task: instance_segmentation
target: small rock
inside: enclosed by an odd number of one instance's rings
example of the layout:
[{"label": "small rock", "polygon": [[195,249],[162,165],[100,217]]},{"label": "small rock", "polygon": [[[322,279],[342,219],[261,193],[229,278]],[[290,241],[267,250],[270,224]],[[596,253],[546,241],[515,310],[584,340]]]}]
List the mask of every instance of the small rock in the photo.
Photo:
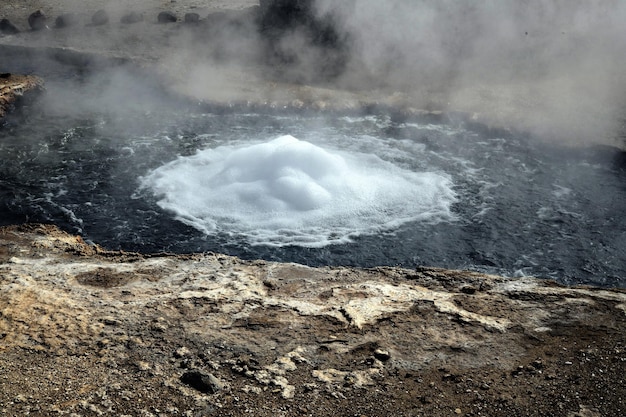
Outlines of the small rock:
[{"label": "small rock", "polygon": [[469,285],[464,285],[460,287],[460,291],[465,294],[472,295],[470,294],[474,294],[477,292],[477,288],[475,286]]},{"label": "small rock", "polygon": [[47,28],[46,23],[47,18],[46,17],[40,10],[38,10],[29,15],[28,20],[29,26],[30,26],[32,30],[37,31]]},{"label": "small rock", "polygon": [[105,338],[98,341],[97,344],[100,348],[103,348],[110,345],[111,344],[111,340],[107,338]]},{"label": "small rock", "polygon": [[374,357],[382,362],[388,361],[391,357],[389,351],[382,349],[376,349],[374,352]]},{"label": "small rock", "polygon": [[198,13],[186,13],[184,17],[184,22],[187,23],[198,23],[200,19],[200,17]]},{"label": "small rock", "polygon": [[66,13],[68,14],[63,14],[57,17],[55,21],[55,27],[58,28],[64,28],[68,27],[75,26],[79,23],[79,16],[73,13]]},{"label": "small rock", "polygon": [[157,21],[160,23],[170,23],[178,21],[176,15],[171,12],[160,12],[157,17]]},{"label": "small rock", "polygon": [[421,396],[419,399],[420,402],[425,405],[432,404],[432,402],[433,402],[431,398],[426,396]]},{"label": "small rock", "polygon": [[201,392],[205,393],[214,394],[224,389],[225,388],[225,384],[212,374],[208,373],[204,373],[198,370],[191,370],[184,373],[181,377],[181,382]]},{"label": "small rock", "polygon": [[264,391],[259,387],[246,385],[242,388],[242,391],[246,393],[260,394]]},{"label": "small rock", "polygon": [[0,33],[7,35],[9,35],[16,34],[20,32],[18,28],[14,25],[7,19],[4,19],[0,20]]},{"label": "small rock", "polygon": [[113,317],[109,316],[102,318],[102,321],[105,325],[114,326],[118,325],[119,323],[117,319]]},{"label": "small rock", "polygon": [[151,365],[147,362],[143,361],[137,361],[136,364],[137,368],[141,371],[148,371],[151,369]]},{"label": "small rock", "polygon": [[186,347],[180,347],[175,351],[174,356],[177,358],[183,358],[191,356],[191,351]]},{"label": "small rock", "polygon": [[14,402],[17,403],[26,403],[28,400],[26,396],[22,394],[18,394],[14,399]]},{"label": "small rock", "polygon": [[462,414],[462,410],[459,408],[457,408],[454,410],[455,414],[460,415]]},{"label": "small rock", "polygon": [[92,24],[96,26],[104,25],[108,23],[109,21],[109,16],[108,14],[105,10],[101,9],[97,11],[96,11],[92,17],[91,20]]},{"label": "small rock", "polygon": [[120,22],[126,24],[132,24],[140,22],[144,20],[143,14],[136,12],[131,12],[121,17]]}]

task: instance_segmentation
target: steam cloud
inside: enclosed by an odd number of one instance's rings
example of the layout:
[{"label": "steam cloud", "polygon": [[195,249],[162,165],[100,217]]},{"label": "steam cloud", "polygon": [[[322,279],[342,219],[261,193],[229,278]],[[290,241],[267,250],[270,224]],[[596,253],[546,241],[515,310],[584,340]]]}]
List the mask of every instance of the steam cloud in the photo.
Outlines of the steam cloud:
[{"label": "steam cloud", "polygon": [[[374,90],[390,95],[399,92],[410,105],[430,108],[478,112],[494,123],[529,131],[546,138],[588,143],[593,142],[614,143],[623,129],[623,112],[626,89],[626,24],[626,2],[615,0],[488,0],[477,2],[464,2],[453,0],[349,0],[345,1],[313,0],[315,13],[322,25],[329,23],[335,28],[345,56],[314,42],[297,29],[287,32],[277,46],[294,55],[287,73],[292,80],[319,80],[319,72],[335,65],[335,78],[323,80],[335,87],[353,91]],[[214,95],[229,95],[228,83],[223,81],[214,64],[197,62],[189,66],[191,75],[185,90],[192,91],[207,83]],[[248,30],[244,41],[239,34],[228,33],[220,38],[224,50],[247,59],[246,65],[258,59],[264,41]],[[206,80],[217,79],[225,88],[221,90]],[[307,4],[311,1],[280,1],[278,3]],[[270,100],[276,92],[263,91]],[[177,56],[171,62],[181,62]]]},{"label": "steam cloud", "polygon": [[[471,1],[443,0],[292,0],[272,0],[287,4],[313,4],[316,18],[333,25],[343,46],[341,53],[317,44],[297,30],[287,31],[278,44],[281,49],[294,55],[287,72],[290,80],[319,81],[319,68],[336,65],[335,77],[323,80],[325,86],[353,91],[377,91],[383,96],[398,95],[413,107],[479,112],[495,123],[530,131],[544,137],[577,142],[610,142],[622,138],[624,98],[626,89],[626,2],[618,0],[493,0]],[[232,25],[211,23],[198,30],[181,30],[154,24],[155,16],[146,15],[146,22],[136,26],[147,32],[139,35],[124,27],[89,37],[85,42],[96,42],[99,49],[116,50],[122,45],[132,52],[146,48],[144,40],[167,31],[167,37],[152,39],[151,48],[160,48],[163,42],[162,69],[172,77],[177,90],[204,99],[270,101],[282,96],[267,80],[276,63],[266,66],[267,40],[259,32],[251,15],[245,18],[245,7],[260,4],[256,0],[221,1],[172,2],[162,6],[176,8],[180,18],[185,11],[198,11],[202,18],[221,7],[236,8],[242,19]],[[122,13],[155,9],[152,1],[111,0],[102,2],[59,0],[61,12],[81,10],[82,5],[106,9],[117,23]]]},{"label": "steam cloud", "polygon": [[382,2],[374,0],[356,0],[349,2],[317,0],[319,15],[332,15],[340,29],[349,34],[352,53],[350,62],[342,78],[344,85],[354,88],[374,82],[385,87],[407,92],[415,99],[430,98],[451,107],[468,107],[496,115],[503,112],[510,113],[509,121],[540,134],[574,140],[598,140],[604,137],[614,137],[620,127],[626,82],[623,69],[626,57],[626,2],[615,0],[488,0],[477,2],[461,2],[453,0],[393,0]]}]

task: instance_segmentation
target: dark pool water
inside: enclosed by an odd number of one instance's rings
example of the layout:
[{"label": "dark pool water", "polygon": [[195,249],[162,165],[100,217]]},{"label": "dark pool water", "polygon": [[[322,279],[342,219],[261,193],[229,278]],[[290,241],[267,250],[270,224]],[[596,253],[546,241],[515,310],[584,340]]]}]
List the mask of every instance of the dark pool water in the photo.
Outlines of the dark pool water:
[{"label": "dark pool water", "polygon": [[[215,110],[165,101],[145,86],[130,84],[118,91],[106,82],[75,85],[72,92],[53,82],[48,87],[48,93],[8,118],[0,128],[0,224],[47,221],[110,249],[146,252],[193,252],[216,251],[246,258],[296,262],[314,266],[325,265],[363,266],[396,265],[412,268],[421,265],[478,270],[513,276],[532,275],[554,279],[567,284],[590,284],[611,287],[626,287],[626,222],[622,219],[626,206],[626,165],[624,153],[612,147],[596,146],[570,148],[531,137],[471,128],[460,122],[441,124],[415,119],[398,119],[385,114],[351,115],[285,114]],[[434,173],[448,179],[456,197],[449,207],[451,215],[425,220],[419,216],[382,228],[351,233],[347,242],[315,245],[263,244],[223,228],[210,234],[176,218],[175,213],[158,205],[163,197],[142,186],[142,179],[161,166],[204,150],[227,147],[240,148],[269,141],[288,134],[330,151],[375,156],[403,170]]]}]

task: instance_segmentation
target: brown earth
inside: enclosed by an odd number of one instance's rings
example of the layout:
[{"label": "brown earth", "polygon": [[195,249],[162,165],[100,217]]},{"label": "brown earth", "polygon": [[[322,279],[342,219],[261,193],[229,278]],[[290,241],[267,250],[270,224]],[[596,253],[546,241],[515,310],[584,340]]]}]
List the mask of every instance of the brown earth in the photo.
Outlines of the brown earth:
[{"label": "brown earth", "polygon": [[626,295],[625,291],[562,287],[548,281],[529,278],[515,280],[469,272],[425,268],[414,270],[391,268],[356,269],[308,267],[259,261],[247,262],[219,254],[174,255],[109,252],[50,226],[33,225],[0,228],[0,414],[10,416],[27,415],[206,416],[213,415],[310,416],[620,416],[626,413]]}]

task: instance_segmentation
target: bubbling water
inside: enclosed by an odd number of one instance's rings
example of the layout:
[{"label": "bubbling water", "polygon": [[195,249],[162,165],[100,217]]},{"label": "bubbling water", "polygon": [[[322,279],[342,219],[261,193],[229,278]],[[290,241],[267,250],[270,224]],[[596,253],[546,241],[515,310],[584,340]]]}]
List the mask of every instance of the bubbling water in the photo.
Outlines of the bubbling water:
[{"label": "bubbling water", "polygon": [[444,174],[432,172],[416,172],[398,166],[375,155],[324,148],[288,135],[267,142],[234,146],[230,145],[199,151],[194,156],[181,157],[152,171],[141,179],[142,188],[150,190],[157,196],[160,207],[174,214],[175,218],[209,235],[221,234],[241,238],[253,245],[322,247],[329,244],[349,242],[355,236],[393,230],[406,223],[418,221],[432,223],[455,220],[451,207],[457,199],[451,180]]}]

